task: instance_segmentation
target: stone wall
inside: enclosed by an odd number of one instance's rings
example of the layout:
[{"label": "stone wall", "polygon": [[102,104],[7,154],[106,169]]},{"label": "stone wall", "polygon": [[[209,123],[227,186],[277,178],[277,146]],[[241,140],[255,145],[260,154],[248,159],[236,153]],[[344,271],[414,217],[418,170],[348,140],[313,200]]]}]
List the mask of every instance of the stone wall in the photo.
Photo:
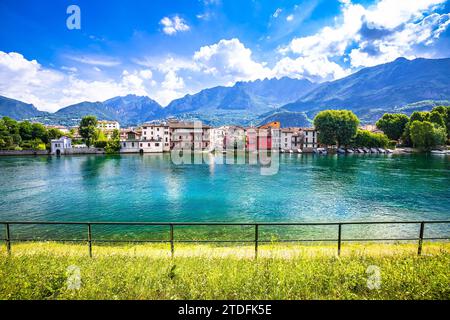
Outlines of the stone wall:
[{"label": "stone wall", "polygon": [[44,155],[48,155],[49,153],[48,151],[44,150],[44,151],[24,150],[16,151],[18,150],[0,150],[0,156],[25,156]]}]

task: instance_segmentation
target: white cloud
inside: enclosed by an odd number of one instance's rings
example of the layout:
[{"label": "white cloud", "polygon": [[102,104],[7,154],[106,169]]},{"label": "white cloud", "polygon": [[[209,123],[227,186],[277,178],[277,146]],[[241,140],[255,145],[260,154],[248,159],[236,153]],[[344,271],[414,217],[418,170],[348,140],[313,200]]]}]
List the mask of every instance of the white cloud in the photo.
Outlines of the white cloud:
[{"label": "white cloud", "polygon": [[50,111],[55,111],[62,107],[82,101],[102,101],[115,96],[124,95],[132,93],[140,95],[148,95],[149,89],[155,84],[151,78],[151,71],[147,70],[136,71],[132,72],[124,71],[119,80],[106,79],[93,81],[80,79],[72,72],[66,73],[53,69],[46,68],[41,65],[35,60],[28,60],[21,54],[12,52],[8,53],[0,51],[0,95],[1,95],[33,104],[41,110]]},{"label": "white cloud", "polygon": [[271,75],[271,69],[265,66],[265,63],[259,63],[253,60],[252,55],[252,51],[244,46],[237,38],[229,40],[220,40],[218,43],[208,46],[201,47],[194,55],[194,61],[196,62],[203,72],[212,76],[219,77],[225,80],[231,81],[252,80],[263,78]]},{"label": "white cloud", "polygon": [[285,55],[290,53],[302,57],[320,56],[329,59],[335,57],[349,57],[353,68],[370,66],[391,61],[398,57],[403,56],[412,58],[416,57],[415,52],[415,46],[421,45],[430,46],[449,25],[449,14],[442,14],[432,13],[446,0],[380,0],[375,4],[366,8],[359,4],[354,4],[347,0],[342,0],[342,14],[337,18],[334,26],[326,26],[313,35],[293,39],[288,46],[281,48],[280,52]]},{"label": "white cloud", "polygon": [[286,17],[286,21],[290,22],[294,20],[294,16],[295,15],[291,14]]},{"label": "white cloud", "polygon": [[82,56],[68,55],[67,58],[76,62],[77,62],[90,65],[106,67],[113,67],[117,66],[121,64],[120,60],[108,57],[94,56]]},{"label": "white cloud", "polygon": [[188,24],[187,24],[185,20],[176,15],[173,18],[165,17],[160,21],[160,23],[163,27],[163,32],[168,35],[174,35],[178,32],[184,32],[190,30],[190,28]]},{"label": "white cloud", "polygon": [[324,56],[310,56],[306,57],[299,57],[294,59],[286,57],[277,62],[273,70],[274,76],[279,77],[287,76],[293,78],[298,78],[302,79],[305,78],[315,82],[319,82],[325,80],[329,80],[338,79],[347,76],[350,72],[349,70],[345,70],[338,64],[328,60],[328,58]]}]

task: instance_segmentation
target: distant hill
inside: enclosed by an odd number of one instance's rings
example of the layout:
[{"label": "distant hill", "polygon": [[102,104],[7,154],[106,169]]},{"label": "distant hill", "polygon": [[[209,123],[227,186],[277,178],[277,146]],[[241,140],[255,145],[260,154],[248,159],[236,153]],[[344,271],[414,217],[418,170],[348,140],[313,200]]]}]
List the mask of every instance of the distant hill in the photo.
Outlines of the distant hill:
[{"label": "distant hill", "polygon": [[349,109],[353,111],[364,120],[374,120],[373,115],[391,111],[415,103],[422,101],[450,100],[450,59],[422,59],[408,60],[404,58],[399,58],[393,62],[373,67],[363,69],[345,78],[321,84],[295,102],[283,106],[282,110],[307,112],[310,117],[319,111],[325,109]]},{"label": "distant hill", "polygon": [[265,117],[261,117],[258,125],[263,125],[263,124],[276,121],[281,123],[282,128],[295,127],[310,127],[312,123],[304,112],[293,112],[285,111],[283,112],[277,112]]},{"label": "distant hill", "polygon": [[34,105],[25,103],[20,101],[0,96],[0,117],[6,116],[11,118],[20,120],[25,119],[29,119],[35,117],[42,116],[46,113],[38,110]]},{"label": "distant hill", "polygon": [[390,63],[363,69],[345,78],[320,84],[314,84],[307,80],[285,78],[277,79],[267,79],[248,82],[238,82],[232,87],[221,86],[203,90],[196,94],[172,101],[167,107],[163,108],[156,102],[148,97],[141,97],[133,95],[118,97],[102,102],[84,102],[63,108],[54,114],[41,112],[32,105],[0,96],[0,116],[9,116],[18,120],[32,119],[46,123],[69,125],[76,125],[79,119],[86,115],[94,115],[103,120],[115,120],[120,122],[122,126],[137,125],[147,121],[164,119],[174,117],[184,120],[200,120],[210,125],[218,126],[228,124],[247,125],[273,121],[281,121],[283,126],[307,126],[318,111],[326,109],[349,109],[355,112],[363,122],[374,122],[386,112],[398,112],[409,114],[417,110],[428,110],[437,105],[448,105],[450,100],[450,59],[420,59],[410,60],[400,58]]},{"label": "distant hill", "polygon": [[157,102],[147,97],[142,97],[133,95],[129,95],[124,97],[116,97],[103,102],[84,102],[63,108],[54,114],[59,118],[64,118],[79,119],[87,115],[94,115],[99,119],[119,121],[122,125],[137,125],[143,122],[157,118],[163,109]]},{"label": "distant hill", "polygon": [[287,78],[278,79],[268,79],[249,82],[239,82],[231,87],[217,87],[203,90],[195,95],[187,95],[170,103],[164,110],[163,114],[165,117],[174,116],[190,117],[202,120],[209,123],[216,123],[218,119],[224,124],[244,124],[256,120],[261,115],[275,110],[286,103],[294,100],[304,95],[314,88],[314,84],[307,80],[302,80]]}]

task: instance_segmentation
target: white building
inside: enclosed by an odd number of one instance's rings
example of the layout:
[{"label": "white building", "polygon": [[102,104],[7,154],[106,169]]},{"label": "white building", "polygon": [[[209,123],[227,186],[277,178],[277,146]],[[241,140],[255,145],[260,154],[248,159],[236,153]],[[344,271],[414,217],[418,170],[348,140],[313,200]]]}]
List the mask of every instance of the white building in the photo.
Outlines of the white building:
[{"label": "white building", "polygon": [[72,141],[69,137],[64,136],[59,139],[51,140],[51,154],[54,155],[63,155],[72,150]]},{"label": "white building", "polygon": [[165,123],[150,123],[142,125],[142,133],[141,140],[145,141],[158,142],[162,144],[164,152],[170,152],[170,134],[169,125]]},{"label": "white building", "polygon": [[120,126],[119,122],[115,121],[111,121],[101,120],[97,122],[97,129],[98,129],[104,133],[108,138],[111,138],[112,135],[115,129],[120,131]]},{"label": "white building", "polygon": [[215,128],[211,129],[211,145],[210,147],[211,151],[215,151],[220,152],[225,150],[226,149],[225,144],[225,138],[227,130],[227,127],[223,126],[224,127]]},{"label": "white building", "polygon": [[243,127],[235,126],[224,126],[217,128],[211,128],[211,151],[214,150],[220,152],[226,150],[232,150],[245,151],[246,143],[246,132]]},{"label": "white building", "polygon": [[284,128],[286,129],[281,129],[280,148],[281,150],[290,151],[294,151],[303,149],[304,135],[305,133],[299,128]]},{"label": "white building", "polygon": [[306,128],[302,129],[304,133],[304,148],[311,149],[313,149],[318,148],[319,144],[318,143],[318,136],[317,132],[315,128]]},{"label": "white building", "polygon": [[156,141],[144,140],[140,138],[137,132],[133,131],[129,131],[127,134],[127,139],[120,142],[121,148],[120,153],[140,153],[142,154],[147,153],[163,153],[163,143],[160,141]]}]

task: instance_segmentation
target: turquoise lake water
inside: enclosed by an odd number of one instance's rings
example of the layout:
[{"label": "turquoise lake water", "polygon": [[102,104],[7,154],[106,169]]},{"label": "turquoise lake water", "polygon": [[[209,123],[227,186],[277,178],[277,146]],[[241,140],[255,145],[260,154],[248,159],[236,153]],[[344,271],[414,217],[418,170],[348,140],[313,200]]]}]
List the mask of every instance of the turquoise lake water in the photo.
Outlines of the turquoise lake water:
[{"label": "turquoise lake water", "polygon": [[[450,220],[450,157],[425,155],[387,156],[352,155],[344,156],[281,155],[279,173],[263,177],[259,166],[207,164],[197,165],[174,165],[169,155],[122,156],[38,157],[0,157],[0,220],[37,221],[132,221],[165,222],[320,222],[419,220]],[[385,226],[381,227],[359,227],[358,232],[354,231],[355,227],[347,227],[346,234],[396,236],[417,235],[417,226]],[[165,231],[160,228],[97,227],[96,234],[106,237],[124,236],[132,238],[146,236],[151,233],[165,238]],[[62,234],[63,227],[14,227],[13,233],[43,237],[53,234]],[[296,227],[281,235],[296,237],[297,233],[309,237],[331,235],[335,232],[332,227],[304,228]],[[224,237],[223,228],[205,231],[198,226],[196,233],[202,237]],[[428,236],[448,234],[449,225],[428,227]],[[252,238],[252,231],[241,227],[232,229],[245,237]],[[194,228],[180,229],[179,234],[190,234]],[[278,232],[266,227],[267,238]],[[70,228],[71,236],[85,231]],[[207,155],[209,161],[216,160]]]}]

